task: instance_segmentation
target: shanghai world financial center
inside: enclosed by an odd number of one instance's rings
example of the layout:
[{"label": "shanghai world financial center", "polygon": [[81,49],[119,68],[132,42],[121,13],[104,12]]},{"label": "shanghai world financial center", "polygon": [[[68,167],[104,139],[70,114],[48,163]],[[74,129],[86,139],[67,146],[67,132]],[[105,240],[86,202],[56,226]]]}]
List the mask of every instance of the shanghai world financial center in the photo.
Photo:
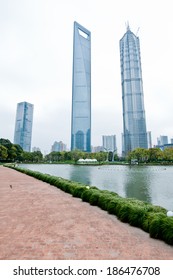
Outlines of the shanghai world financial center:
[{"label": "shanghai world financial center", "polygon": [[71,151],[76,149],[88,152],[92,151],[91,150],[91,33],[85,28],[76,22],[74,22],[74,28],[73,51],[73,70],[72,93],[72,112],[71,135]]},{"label": "shanghai world financial center", "polygon": [[[120,53],[121,75],[122,94],[123,116],[123,149],[124,156],[136,148],[148,148],[144,103],[142,75],[139,38],[130,30],[128,25],[126,32],[120,41]],[[91,151],[91,32],[76,22],[74,22],[73,54],[73,73],[72,96],[72,114],[71,137],[71,150],[77,149],[89,152]]]}]

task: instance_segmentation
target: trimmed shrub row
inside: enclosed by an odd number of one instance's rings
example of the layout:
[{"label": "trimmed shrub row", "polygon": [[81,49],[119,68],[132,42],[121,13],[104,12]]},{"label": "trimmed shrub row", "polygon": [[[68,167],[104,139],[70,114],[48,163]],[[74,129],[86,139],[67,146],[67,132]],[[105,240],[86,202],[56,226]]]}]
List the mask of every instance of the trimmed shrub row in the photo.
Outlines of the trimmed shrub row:
[{"label": "trimmed shrub row", "polygon": [[80,198],[84,201],[89,203],[92,205],[97,206],[111,214],[116,215],[118,219],[131,225],[142,229],[150,234],[150,237],[162,240],[168,244],[173,245],[173,217],[167,217],[166,214],[167,210],[164,208],[159,206],[155,206],[151,204],[131,198],[122,198],[116,193],[105,190],[100,190],[96,187],[92,187],[58,177],[49,175],[34,171],[17,167],[10,166],[9,167],[50,184],[57,187],[63,191],[71,194],[72,196]]}]

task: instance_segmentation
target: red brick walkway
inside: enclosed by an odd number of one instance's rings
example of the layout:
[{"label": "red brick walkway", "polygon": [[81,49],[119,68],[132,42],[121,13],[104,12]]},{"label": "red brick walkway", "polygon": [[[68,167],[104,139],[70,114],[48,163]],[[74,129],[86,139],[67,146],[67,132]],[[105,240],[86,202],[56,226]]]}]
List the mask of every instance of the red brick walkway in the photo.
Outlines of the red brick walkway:
[{"label": "red brick walkway", "polygon": [[0,166],[0,260],[22,260],[26,259],[41,260],[68,260],[92,260],[107,260],[111,259],[118,260],[138,259],[153,260],[164,260],[173,259],[173,247],[161,241],[150,238],[148,234],[137,228],[133,227],[121,222],[115,217],[100,209],[92,206],[48,184],[13,170]]}]

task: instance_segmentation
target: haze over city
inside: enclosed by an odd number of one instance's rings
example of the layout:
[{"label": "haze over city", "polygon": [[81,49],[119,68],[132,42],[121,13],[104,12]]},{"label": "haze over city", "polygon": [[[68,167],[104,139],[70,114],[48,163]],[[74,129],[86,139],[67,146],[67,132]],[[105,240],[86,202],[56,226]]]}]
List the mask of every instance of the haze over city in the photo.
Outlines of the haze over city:
[{"label": "haze over city", "polygon": [[171,1],[133,1],[124,0],[116,2],[112,0],[102,1],[95,0],[91,1],[76,0],[72,1],[68,0],[61,1],[57,0],[15,0],[0,0],[0,88],[1,95],[0,110],[1,127],[0,132],[0,138],[7,138],[13,142],[16,111],[17,102],[27,101],[34,104],[34,112],[32,146],[40,147],[43,153],[49,153],[54,141],[63,141],[70,149],[71,131],[72,74],[73,36],[73,24],[75,20],[91,31],[91,77],[92,87],[91,91],[92,101],[92,146],[102,145],[102,135],[109,135],[116,134],[118,151],[121,152],[121,135],[123,131],[122,120],[122,96],[121,89],[119,41],[126,31],[126,25],[129,21],[130,30],[140,38],[143,83],[147,130],[152,132],[152,139],[153,145],[157,143],[156,138],[161,135],[168,135],[169,139],[173,136],[172,127],[172,119],[173,115],[172,106],[173,96],[172,69],[173,57],[172,53],[173,45],[171,34],[173,22],[171,11]]}]

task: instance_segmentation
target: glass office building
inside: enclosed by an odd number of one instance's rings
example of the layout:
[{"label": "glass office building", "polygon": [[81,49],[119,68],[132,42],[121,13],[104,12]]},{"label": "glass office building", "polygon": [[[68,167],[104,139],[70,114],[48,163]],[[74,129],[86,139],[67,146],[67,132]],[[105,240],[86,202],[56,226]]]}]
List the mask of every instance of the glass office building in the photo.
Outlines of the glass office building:
[{"label": "glass office building", "polygon": [[104,151],[110,151],[114,152],[117,151],[116,142],[116,135],[103,135],[102,138],[102,145],[104,149]]},{"label": "glass office building", "polygon": [[123,137],[124,155],[127,155],[129,151],[131,151],[139,147],[144,148],[148,148],[147,142],[146,121],[145,116],[144,101],[143,90],[142,73],[141,66],[140,45],[139,38],[132,33],[128,25],[127,31],[124,35],[120,41],[120,52],[121,74],[122,95],[123,115]]},{"label": "glass office building", "polygon": [[72,111],[71,134],[71,151],[76,149],[88,152],[92,151],[91,150],[91,33],[85,28],[76,22],[74,22],[73,52],[73,68],[72,91]]},{"label": "glass office building", "polygon": [[30,152],[31,150],[31,143],[32,133],[33,115],[33,105],[29,103],[25,102],[22,102],[17,104],[17,109],[15,127],[14,140],[14,144],[18,144],[22,147],[24,151]]}]

